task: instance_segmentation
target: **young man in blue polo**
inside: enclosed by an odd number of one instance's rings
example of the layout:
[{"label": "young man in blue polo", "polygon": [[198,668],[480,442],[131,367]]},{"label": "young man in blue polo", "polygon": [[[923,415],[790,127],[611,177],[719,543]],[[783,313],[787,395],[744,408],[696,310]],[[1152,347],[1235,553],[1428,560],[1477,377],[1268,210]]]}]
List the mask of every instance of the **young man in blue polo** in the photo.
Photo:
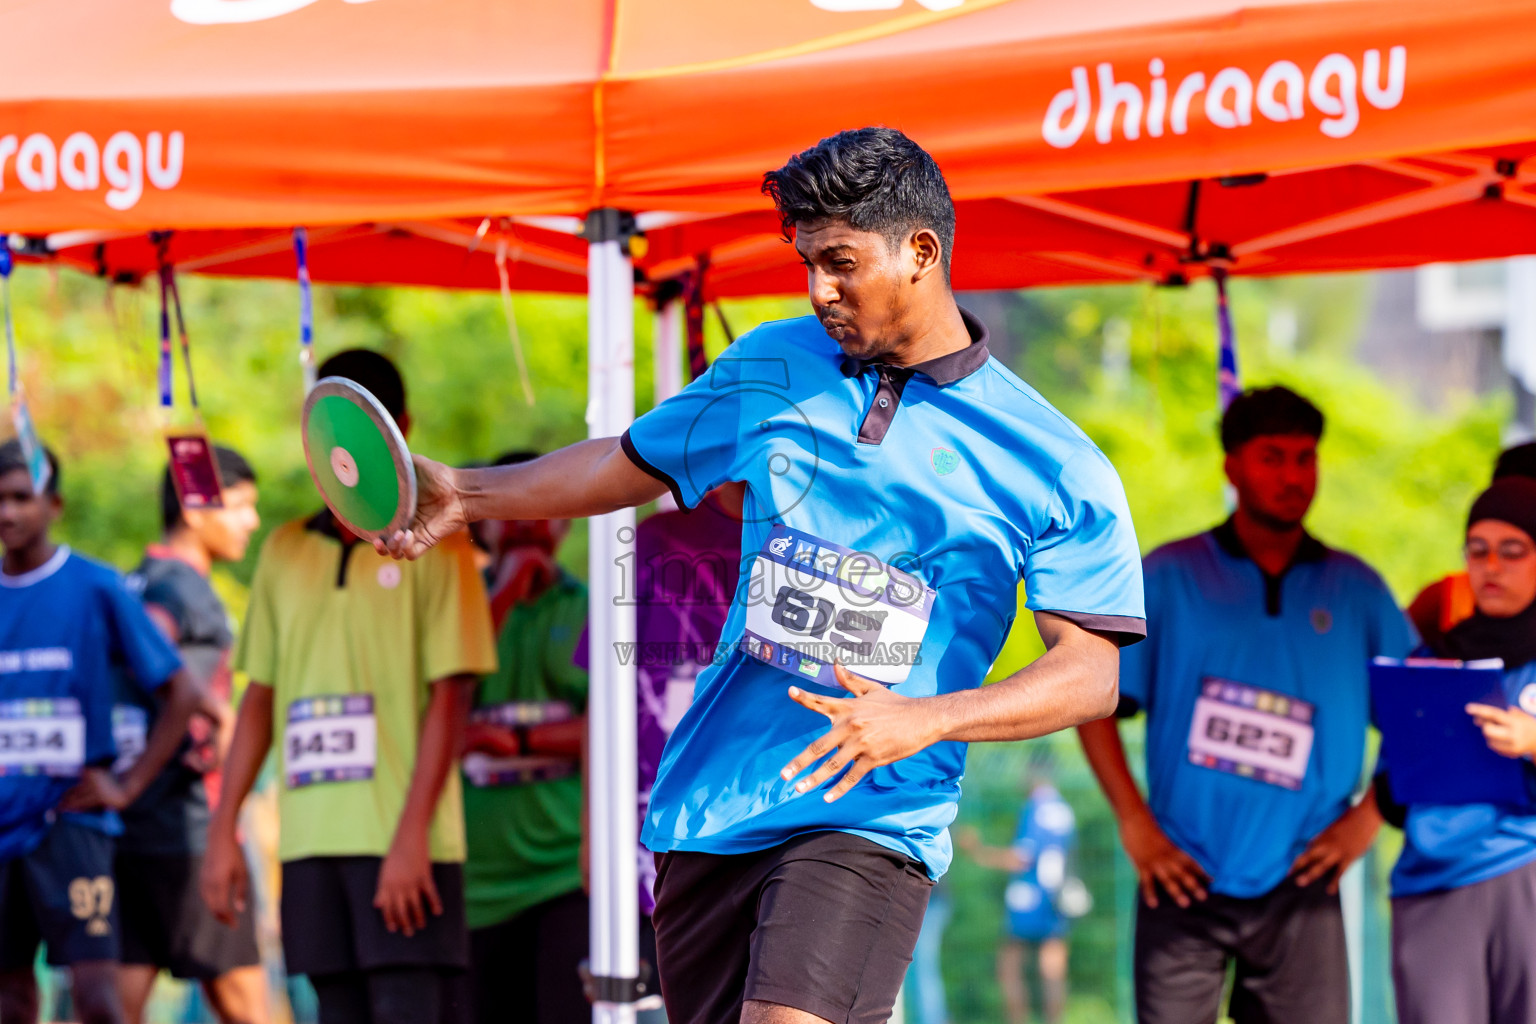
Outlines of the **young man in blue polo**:
[{"label": "young man in blue polo", "polygon": [[[694,699],[666,744],[642,838],[659,855],[654,916],[662,991],[672,1024],[885,1021],[911,956],[932,882],[946,871],[967,741],[1029,738],[1111,713],[1116,700],[1117,647],[1144,634],[1139,557],[1121,485],[1106,458],[1076,427],[988,354],[986,327],[957,306],[948,282],[955,216],[944,179],[930,155],[897,131],[872,127],[831,136],[766,176],[764,186],[805,264],[815,316],[767,324],[738,340],[709,372],[635,422],[622,438],[592,439],[521,465],[465,472],[418,459],[421,500],[414,526],[380,547],[412,557],[471,520],[586,516],[653,501],[668,489],[686,510],[727,481],[745,483],[741,577],[721,638],[730,653],[697,676]],[[985,689],[979,687],[1010,630],[1021,576],[1048,652],[1041,659]]]},{"label": "young man in blue polo", "polygon": [[[45,453],[52,472],[41,494],[36,491],[19,441],[0,444],[0,708],[0,1020],[7,1024],[36,1024],[39,1008],[34,965],[40,943],[45,945],[49,964],[70,967],[74,1009],[82,1024],[126,1024],[117,986],[121,943],[113,839],[123,828],[117,814],[140,797],[178,749],[202,691],[116,571],[79,555],[52,539],[50,529],[63,510],[57,459]],[[128,672],[135,686],[159,702],[159,716],[148,730],[138,760],[119,776],[112,774],[117,755],[112,714],[117,673]]]},{"label": "young man in blue polo", "polygon": [[1372,798],[1351,801],[1361,780],[1369,713],[1367,667],[1372,656],[1403,657],[1412,647],[1411,629],[1381,578],[1358,558],[1322,545],[1301,525],[1316,492],[1323,416],[1310,402],[1281,386],[1246,392],[1231,403],[1220,426],[1226,473],[1238,496],[1235,514],[1213,530],[1164,546],[1145,560],[1148,638],[1121,658],[1121,715],[1145,710],[1148,796],[1144,799],[1132,778],[1114,719],[1080,726],[1083,746],[1120,824],[1122,839],[1142,883],[1134,954],[1138,1020],[1143,1024],[1215,1024],[1229,964],[1236,963],[1230,1015],[1237,1024],[1349,1024],[1349,974],[1337,884],[1340,874],[1369,847],[1382,821]]}]

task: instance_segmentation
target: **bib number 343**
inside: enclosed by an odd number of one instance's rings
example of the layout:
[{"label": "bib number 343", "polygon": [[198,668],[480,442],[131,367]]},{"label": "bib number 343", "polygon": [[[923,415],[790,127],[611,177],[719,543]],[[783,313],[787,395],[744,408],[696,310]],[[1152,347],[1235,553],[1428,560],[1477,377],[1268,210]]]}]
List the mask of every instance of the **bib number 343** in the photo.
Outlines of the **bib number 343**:
[{"label": "bib number 343", "polygon": [[289,706],[284,738],[285,776],[290,789],[321,783],[368,780],[373,777],[376,759],[377,731],[372,694],[346,695],[306,698],[292,702]]}]

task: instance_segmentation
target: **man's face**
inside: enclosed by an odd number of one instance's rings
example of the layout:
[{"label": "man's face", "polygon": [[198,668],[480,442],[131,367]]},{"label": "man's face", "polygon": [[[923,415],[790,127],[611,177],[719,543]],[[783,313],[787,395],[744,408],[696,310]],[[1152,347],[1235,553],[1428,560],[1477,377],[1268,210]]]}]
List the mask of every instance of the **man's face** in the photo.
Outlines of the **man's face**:
[{"label": "man's face", "polygon": [[1246,442],[1226,457],[1225,470],[1237,493],[1239,507],[1259,523],[1274,529],[1292,529],[1301,524],[1315,496],[1318,482],[1317,439],[1303,435],[1262,435]]},{"label": "man's face", "polygon": [[842,220],[826,219],[796,223],[794,244],[807,270],[809,296],[820,323],[846,354],[863,359],[877,359],[894,351],[908,336],[919,263],[916,246],[906,243],[894,250],[880,233],[857,230]]},{"label": "man's face", "polygon": [[187,510],[182,514],[189,528],[202,544],[220,561],[239,562],[244,559],[251,536],[261,526],[257,508],[257,488],[250,481],[242,481],[223,489],[224,508]]},{"label": "man's face", "polygon": [[63,507],[58,496],[34,494],[29,473],[19,467],[0,476],[0,544],[8,551],[27,547],[45,535]]},{"label": "man's face", "polygon": [[1519,614],[1536,601],[1536,545],[1531,537],[1517,527],[1499,520],[1484,519],[1469,527],[1464,551],[1468,574],[1477,607],[1486,616],[1505,618]]}]

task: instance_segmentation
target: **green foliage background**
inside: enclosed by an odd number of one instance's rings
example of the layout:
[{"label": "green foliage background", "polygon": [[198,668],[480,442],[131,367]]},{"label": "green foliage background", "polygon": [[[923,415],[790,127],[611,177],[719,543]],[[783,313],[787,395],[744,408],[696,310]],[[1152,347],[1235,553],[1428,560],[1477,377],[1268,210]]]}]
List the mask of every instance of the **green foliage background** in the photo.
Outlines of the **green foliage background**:
[{"label": "green foliage background", "polygon": [[[1286,382],[1314,399],[1330,417],[1322,449],[1323,484],[1309,525],[1326,542],[1356,552],[1381,571],[1401,599],[1456,565],[1461,519],[1473,495],[1485,483],[1508,410],[1504,403],[1464,397],[1434,415],[1386,386],[1356,361],[1351,350],[1370,294],[1368,277],[1234,282],[1232,296],[1245,383]],[[1123,287],[1017,293],[987,300],[1007,323],[994,348],[1016,371],[1083,427],[1115,463],[1124,481],[1144,550],[1210,526],[1225,515],[1215,396],[1213,294],[1204,284],[1181,290]],[[149,289],[114,288],[84,276],[23,267],[12,288],[23,375],[40,432],[61,456],[67,509],[61,535],[78,549],[127,568],[158,533],[158,486],[166,418],[156,404],[155,297]],[[487,460],[507,447],[549,448],[584,437],[586,302],[572,297],[519,296],[516,311],[538,401],[531,408],[523,402],[498,297],[402,289],[317,288],[317,356],[360,344],[395,357],[407,379],[415,450],[455,463]],[[264,530],[319,507],[303,463],[297,424],[303,394],[297,351],[297,291],[292,284],[189,279],[182,285],[203,412],[213,438],[243,450],[259,472]],[[1078,925],[1074,939],[1072,1020],[1128,1020],[1129,994],[1125,971],[1133,888],[1108,815],[1070,735],[1035,742],[973,749],[960,818],[997,845],[1010,839],[1026,761],[1047,757],[1080,817],[1079,869],[1094,894],[1096,911]],[[946,974],[955,1022],[1001,1020],[991,961],[1000,927],[1003,878],[960,859],[946,884],[958,912],[946,937]],[[803,298],[725,304],[733,328],[808,311]],[[651,317],[637,306],[637,394],[647,407],[652,385]],[[1025,615],[993,673],[1010,673],[1039,652],[1039,641]],[[220,571],[220,584],[238,614],[254,559]],[[1276,310],[1293,310],[1298,327],[1294,344],[1271,344],[1268,327]],[[578,528],[561,557],[585,575],[585,535]],[[179,358],[177,419],[189,416]],[[711,352],[724,348],[724,335],[710,318]],[[1385,983],[1378,957],[1371,966],[1377,990]]]}]

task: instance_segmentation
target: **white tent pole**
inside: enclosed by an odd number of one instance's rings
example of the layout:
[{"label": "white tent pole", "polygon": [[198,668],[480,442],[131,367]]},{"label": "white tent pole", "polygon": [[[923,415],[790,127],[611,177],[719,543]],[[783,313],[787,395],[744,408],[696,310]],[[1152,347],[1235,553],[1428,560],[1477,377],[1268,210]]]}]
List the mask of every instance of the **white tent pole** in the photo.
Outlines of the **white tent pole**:
[{"label": "white tent pole", "polygon": [[[618,651],[633,650],[636,614],[622,575],[634,562],[635,514],[633,508],[590,518],[589,583],[590,689],[588,707],[588,752],[591,876],[591,926],[590,967],[597,989],[593,1024],[629,1024],[635,1020],[633,982],[638,973],[638,947],[636,670],[633,657],[619,658]],[[623,242],[625,215],[614,209],[598,209],[589,214],[584,234],[589,242],[589,399],[586,417],[591,437],[617,437],[632,423],[634,406],[633,270]]]},{"label": "white tent pole", "polygon": [[681,391],[683,386],[683,364],[684,303],[681,298],[675,298],[662,305],[657,311],[655,317],[654,348],[654,396],[657,404]]},{"label": "white tent pole", "polygon": [[[654,375],[654,398],[657,405],[681,391],[683,386],[683,344],[685,309],[682,298],[675,298],[663,303],[656,311],[653,336]],[[669,492],[656,502],[658,511],[676,509],[676,503]]]}]

